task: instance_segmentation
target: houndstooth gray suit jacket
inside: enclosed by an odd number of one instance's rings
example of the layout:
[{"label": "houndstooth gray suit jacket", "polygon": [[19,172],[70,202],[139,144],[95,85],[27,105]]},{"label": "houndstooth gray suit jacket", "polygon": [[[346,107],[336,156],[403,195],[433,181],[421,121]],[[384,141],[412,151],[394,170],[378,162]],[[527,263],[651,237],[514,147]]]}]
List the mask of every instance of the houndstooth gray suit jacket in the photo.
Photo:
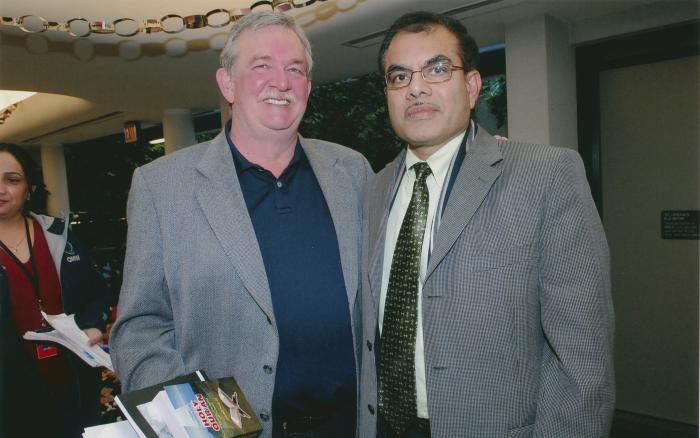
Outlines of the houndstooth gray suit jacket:
[{"label": "houndstooth gray suit jacket", "polygon": [[[128,237],[123,282],[118,309],[118,318],[112,331],[112,359],[125,390],[149,386],[200,368],[211,378],[235,376],[265,427],[261,437],[270,437],[272,428],[271,407],[279,345],[279,340],[270,290],[261,254],[239,183],[228,144],[222,132],[213,140],[178,151],[135,170],[128,205]],[[342,267],[351,315],[356,359],[361,345],[360,308],[358,301],[362,202],[367,180],[373,173],[366,160],[359,153],[332,143],[302,138],[301,143],[324,195],[336,230]]]},{"label": "houndstooth gray suit jacket", "polygon": [[[496,140],[481,127],[460,168],[434,241],[423,289],[422,299],[428,406],[433,438],[478,437],[603,437],[609,434],[615,395],[613,368],[613,310],[610,291],[608,251],[603,229],[589,191],[580,157],[572,150]],[[360,437],[374,436],[377,412],[375,343],[386,221],[405,157],[405,151],[377,175],[367,192],[362,287],[364,341],[361,384]]]}]

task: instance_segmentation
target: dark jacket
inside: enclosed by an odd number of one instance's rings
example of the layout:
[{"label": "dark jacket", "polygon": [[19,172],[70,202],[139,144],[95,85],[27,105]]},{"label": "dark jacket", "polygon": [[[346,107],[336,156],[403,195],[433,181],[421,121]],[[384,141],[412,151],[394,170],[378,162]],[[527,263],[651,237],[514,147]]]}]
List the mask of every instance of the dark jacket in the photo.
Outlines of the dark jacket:
[{"label": "dark jacket", "polygon": [[[65,420],[60,417],[60,409],[40,409],[44,412],[41,419],[36,418],[36,407],[52,406],[52,401],[38,373],[35,363],[26,353],[21,336],[16,330],[10,318],[10,306],[9,289],[5,269],[0,266],[0,436],[15,436],[18,432],[24,436],[62,436],[56,431],[57,424]],[[53,260],[60,279],[63,305],[65,314],[75,314],[76,322],[80,328],[95,327],[104,331],[110,300],[109,293],[93,263],[85,250],[73,237],[63,219],[32,214],[32,218],[41,225]],[[68,421],[74,423],[73,429],[77,430],[88,425],[98,424],[99,416],[99,370],[91,368],[71,354],[71,360],[79,386],[75,389],[77,409],[81,413]]]},{"label": "dark jacket", "polygon": [[32,214],[32,218],[41,225],[53,260],[60,279],[63,307],[66,314],[75,314],[76,323],[81,329],[93,327],[104,330],[109,310],[110,298],[109,293],[94,263],[84,248],[68,228],[64,219],[41,215]]}]

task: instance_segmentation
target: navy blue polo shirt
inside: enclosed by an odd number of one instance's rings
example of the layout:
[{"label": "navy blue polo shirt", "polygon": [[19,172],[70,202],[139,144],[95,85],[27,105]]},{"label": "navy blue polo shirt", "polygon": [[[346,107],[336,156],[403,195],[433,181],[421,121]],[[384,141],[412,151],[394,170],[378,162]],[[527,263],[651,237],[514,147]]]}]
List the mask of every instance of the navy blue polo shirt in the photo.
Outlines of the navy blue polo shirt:
[{"label": "navy blue polo shirt", "polygon": [[231,151],[243,194],[262,255],[271,292],[280,343],[272,408],[274,417],[281,419],[294,418],[307,415],[323,415],[338,406],[355,402],[356,378],[349,307],[335,229],[325,198],[301,145],[297,143],[292,160],[279,178],[260,166],[249,161],[240,153],[230,139],[230,121],[225,132]]}]

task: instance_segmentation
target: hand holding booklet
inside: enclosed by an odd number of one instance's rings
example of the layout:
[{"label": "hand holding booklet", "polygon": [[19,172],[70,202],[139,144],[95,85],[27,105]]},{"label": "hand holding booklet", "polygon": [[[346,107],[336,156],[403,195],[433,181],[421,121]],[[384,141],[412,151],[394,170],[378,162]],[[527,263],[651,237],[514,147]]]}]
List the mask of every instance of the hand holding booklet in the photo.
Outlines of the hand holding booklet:
[{"label": "hand holding booklet", "polygon": [[75,324],[74,315],[59,314],[57,315],[48,315],[42,312],[42,314],[53,330],[44,332],[27,331],[24,335],[24,339],[36,341],[48,341],[60,344],[69,349],[89,365],[93,367],[98,367],[103,366],[113,371],[113,368],[110,357],[99,345],[89,345],[88,336]]},{"label": "hand holding booklet", "polygon": [[256,416],[237,383],[232,377],[206,380],[202,372],[198,371],[151,387],[116,395],[116,402],[140,438],[172,437],[177,438],[204,437],[220,437],[224,438],[255,437],[261,433],[262,427]]}]

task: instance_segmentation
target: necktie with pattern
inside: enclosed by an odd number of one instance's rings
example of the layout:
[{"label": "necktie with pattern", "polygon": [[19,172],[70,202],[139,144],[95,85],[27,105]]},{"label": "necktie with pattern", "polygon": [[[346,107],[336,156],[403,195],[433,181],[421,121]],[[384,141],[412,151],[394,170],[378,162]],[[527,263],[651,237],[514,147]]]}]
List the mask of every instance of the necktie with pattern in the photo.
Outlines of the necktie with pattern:
[{"label": "necktie with pattern", "polygon": [[379,410],[392,432],[401,435],[416,417],[415,353],[417,322],[417,304],[421,254],[429,203],[429,194],[426,180],[432,171],[426,162],[418,162],[411,167],[416,175],[412,196],[400,229],[395,248],[391,265],[383,319],[379,365]]}]

